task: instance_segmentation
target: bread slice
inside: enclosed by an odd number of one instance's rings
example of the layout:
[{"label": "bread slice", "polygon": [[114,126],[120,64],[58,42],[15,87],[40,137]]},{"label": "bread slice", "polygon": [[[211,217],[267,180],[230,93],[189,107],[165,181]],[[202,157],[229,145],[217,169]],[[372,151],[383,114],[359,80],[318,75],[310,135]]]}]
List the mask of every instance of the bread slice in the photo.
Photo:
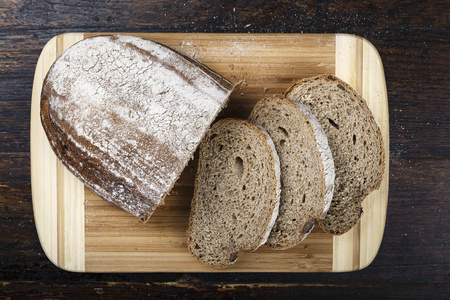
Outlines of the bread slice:
[{"label": "bread slice", "polygon": [[159,43],[131,36],[116,35],[87,38],[77,43],[64,52],[51,67],[44,81],[41,99],[41,120],[51,146],[63,164],[85,184],[102,198],[115,204],[146,222],[155,209],[163,200],[192,156],[205,132],[225,104],[233,88],[233,84],[200,62]]},{"label": "bread slice", "polygon": [[288,89],[284,96],[303,103],[315,114],[328,137],[329,144],[333,155],[336,170],[335,191],[330,208],[325,218],[318,223],[327,232],[337,235],[343,234],[352,228],[360,219],[362,212],[361,204],[364,198],[373,190],[379,188],[384,172],[385,161],[384,148],[381,132],[372,114],[365,101],[356,91],[343,81],[332,75],[324,75],[301,80]]},{"label": "bread slice", "polygon": [[251,121],[265,128],[273,140],[280,159],[282,189],[281,193],[279,214],[266,244],[277,249],[285,249],[295,246],[305,238],[313,228],[315,219],[325,216],[331,203],[334,186],[334,165],[333,160],[326,136],[318,121],[307,107],[300,103],[283,98],[269,97],[261,100],[256,104],[249,117]]},{"label": "bread slice", "polygon": [[278,214],[280,191],[280,177],[279,160],[273,142],[265,130],[246,120],[234,119],[223,119],[213,125],[200,145],[198,166],[188,232],[188,247],[190,252],[207,265],[214,267],[225,267],[236,262],[238,250],[255,250],[266,241]]}]

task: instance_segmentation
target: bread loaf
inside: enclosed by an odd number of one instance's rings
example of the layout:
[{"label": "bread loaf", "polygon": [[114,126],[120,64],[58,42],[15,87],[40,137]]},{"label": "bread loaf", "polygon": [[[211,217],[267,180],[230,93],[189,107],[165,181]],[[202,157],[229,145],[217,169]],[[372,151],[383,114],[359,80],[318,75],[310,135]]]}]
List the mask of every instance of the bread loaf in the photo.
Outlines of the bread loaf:
[{"label": "bread loaf", "polygon": [[274,146],[270,137],[263,128],[258,127],[249,121],[237,119],[223,119],[213,125],[206,135],[200,146],[198,167],[193,198],[188,233],[188,247],[191,253],[207,265],[215,267],[225,267],[235,262],[239,250],[255,250],[267,240],[278,213],[280,190],[280,177],[279,160]]},{"label": "bread loaf", "polygon": [[346,83],[331,74],[301,80],[288,89],[284,96],[290,99],[301,102],[309,108],[318,119],[327,136],[334,160],[336,172],[334,196],[329,210],[325,218],[318,223],[327,232],[338,235],[347,232],[358,222],[362,213],[361,203],[368,194],[380,186],[384,172],[385,162],[384,146],[380,129],[365,101],[355,90]]},{"label": "bread loaf", "polygon": [[282,188],[281,193],[279,215],[266,244],[277,249],[285,249],[295,246],[306,237],[313,228],[315,220],[325,216],[331,203],[334,186],[334,165],[333,160],[326,136],[318,121],[307,107],[300,103],[283,98],[275,97],[269,97],[261,100],[256,104],[250,115],[249,119],[267,130],[273,141],[280,159]]},{"label": "bread loaf", "polygon": [[88,38],[77,43],[64,52],[51,67],[44,81],[41,98],[41,121],[51,146],[62,163],[86,185],[101,197],[146,221],[168,193],[198,146],[203,135],[226,102],[233,88],[233,84],[203,64],[178,51],[152,41],[130,36],[117,35]]}]

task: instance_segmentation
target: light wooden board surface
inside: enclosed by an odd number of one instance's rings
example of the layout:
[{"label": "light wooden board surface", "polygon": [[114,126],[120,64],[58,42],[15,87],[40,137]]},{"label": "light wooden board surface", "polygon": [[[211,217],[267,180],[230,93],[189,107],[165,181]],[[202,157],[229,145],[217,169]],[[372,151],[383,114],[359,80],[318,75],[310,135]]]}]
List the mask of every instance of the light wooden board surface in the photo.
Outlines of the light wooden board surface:
[{"label": "light wooden board surface", "polygon": [[78,41],[97,34],[69,33],[52,38],[45,46],[37,63],[32,94],[31,125],[31,172],[33,207],[39,239],[46,254],[53,263],[62,269],[81,272],[336,272],[362,269],[371,263],[378,251],[383,235],[386,216],[388,188],[389,136],[388,104],[383,67],[377,51],[368,41],[352,35],[274,34],[180,34],[145,33],[131,34],[161,42],[190,54],[234,82],[245,80],[233,92],[228,106],[218,117],[236,117],[247,118],[254,104],[263,97],[280,94],[298,79],[321,74],[334,74],[347,82],[363,95],[381,128],[386,149],[386,171],[380,190],[374,192],[366,198],[363,204],[364,214],[359,224],[347,234],[337,237],[330,236],[316,227],[310,235],[296,247],[282,251],[263,246],[254,252],[240,252],[236,263],[224,270],[215,270],[204,265],[187,252],[186,233],[197,160],[191,161],[165,201],[165,205],[158,208],[149,222],[145,223],[100,198],[89,190],[63,166],[52,152],[40,122],[39,113],[40,96],[43,80],[52,63],[66,49]]}]

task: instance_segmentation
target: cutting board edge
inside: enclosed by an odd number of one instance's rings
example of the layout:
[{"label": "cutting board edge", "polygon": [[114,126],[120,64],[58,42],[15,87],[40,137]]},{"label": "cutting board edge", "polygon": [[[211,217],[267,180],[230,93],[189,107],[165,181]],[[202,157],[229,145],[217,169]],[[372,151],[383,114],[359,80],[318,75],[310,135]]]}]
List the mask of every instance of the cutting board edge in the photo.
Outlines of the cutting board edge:
[{"label": "cutting board edge", "polygon": [[[60,268],[57,261],[57,254],[51,249],[51,245],[44,239],[43,225],[43,218],[38,217],[37,199],[41,198],[37,196],[38,190],[36,179],[33,180],[33,175],[38,167],[35,163],[39,160],[33,157],[37,156],[36,151],[32,151],[37,148],[37,144],[33,138],[37,136],[38,126],[36,123],[40,124],[40,114],[36,110],[40,111],[40,97],[42,86],[42,77],[41,70],[45,52],[56,43],[57,36],[53,36],[44,46],[38,58],[34,74],[32,91],[30,125],[30,163],[31,189],[34,219],[37,233],[40,244],[46,256],[56,267]],[[38,192],[42,192],[40,188]]]},{"label": "cutting board edge", "polygon": [[[44,253],[51,262],[53,264],[60,269],[71,272],[84,272],[84,253],[82,259],[78,259],[74,261],[71,257],[67,257],[68,263],[60,257],[64,256],[58,246],[61,241],[61,235],[55,227],[58,222],[52,213],[46,215],[42,209],[39,213],[38,205],[45,205],[45,196],[49,197],[54,205],[57,206],[57,190],[45,191],[35,182],[41,180],[40,176],[36,176],[37,170],[44,172],[49,170],[42,170],[39,165],[42,161],[37,158],[38,154],[43,155],[44,149],[34,150],[39,147],[35,138],[43,134],[44,135],[43,148],[50,149],[50,145],[43,130],[40,118],[40,98],[43,81],[48,70],[44,65],[44,59],[49,55],[53,62],[60,54],[56,53],[52,48],[56,48],[57,41],[62,41],[67,38],[71,44],[79,40],[84,39],[84,33],[77,33],[73,32],[60,34],[53,37],[45,44],[38,58],[36,65],[33,81],[30,118],[30,167],[33,214],[39,241]],[[74,176],[59,161],[55,160],[50,168],[55,170],[60,169],[73,180]],[[84,251],[84,243],[79,249]],[[51,152],[50,156],[56,156]],[[77,244],[71,246],[77,248]],[[41,197],[36,196],[41,193]],[[48,235],[52,236],[49,239]]]},{"label": "cutting board edge", "polygon": [[[385,170],[382,182],[379,189],[369,194],[363,202],[363,208],[368,205],[371,205],[371,199],[376,193],[380,193],[381,205],[380,213],[381,221],[377,223],[378,227],[371,232],[370,228],[365,231],[373,234],[374,230],[376,235],[370,248],[369,255],[363,256],[360,249],[362,242],[360,241],[361,237],[368,238],[361,233],[361,224],[367,223],[367,215],[363,215],[357,225],[344,235],[334,237],[333,256],[333,272],[349,272],[361,270],[367,267],[374,261],[381,245],[385,230],[387,210],[389,186],[389,114],[388,107],[389,103],[388,99],[385,75],[381,57],[377,49],[370,41],[363,37],[354,34],[336,33],[336,76],[350,84],[365,99],[376,119],[382,115],[387,122],[376,121],[381,130],[382,135],[385,148]],[[340,255],[335,255],[335,252],[339,252],[340,245],[344,244],[347,252],[352,253],[355,251],[354,239],[358,240],[357,250],[358,254],[351,257],[342,255],[342,259],[336,259]],[[382,107],[382,111],[377,110],[377,114],[374,113],[373,102],[373,97],[376,92],[381,93],[378,98],[381,98],[382,105],[375,106],[377,108]],[[364,84],[368,77],[371,79],[370,85]],[[373,218],[369,220],[374,222]],[[352,70],[349,75],[349,70]]]}]

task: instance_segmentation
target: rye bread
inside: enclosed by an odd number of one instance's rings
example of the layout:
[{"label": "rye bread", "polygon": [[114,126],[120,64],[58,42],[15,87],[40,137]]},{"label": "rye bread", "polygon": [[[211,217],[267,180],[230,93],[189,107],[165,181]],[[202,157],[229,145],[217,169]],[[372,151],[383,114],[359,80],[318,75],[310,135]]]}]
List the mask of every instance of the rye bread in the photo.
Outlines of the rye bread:
[{"label": "rye bread", "polygon": [[362,214],[362,202],[367,195],[374,190],[379,188],[383,177],[385,164],[384,146],[380,129],[365,101],[353,88],[343,81],[333,75],[324,75],[301,80],[288,89],[285,94],[287,98],[301,102],[309,108],[318,119],[328,137],[328,141],[332,152],[336,170],[335,189],[333,199],[329,210],[325,218],[318,223],[327,232],[337,235],[343,234],[352,228],[359,220]]},{"label": "rye bread", "polygon": [[267,240],[268,236],[278,214],[280,191],[280,179],[279,160],[271,138],[264,129],[246,120],[234,119],[223,119],[214,124],[205,136],[200,146],[198,168],[195,183],[194,195],[192,201],[188,233],[188,250],[201,261],[209,266],[222,268],[234,263],[240,250],[255,250]]},{"label": "rye bread", "polygon": [[315,220],[325,216],[332,200],[334,185],[334,165],[333,160],[326,136],[318,121],[307,107],[300,103],[283,98],[275,97],[269,97],[261,100],[256,104],[249,117],[250,120],[266,129],[273,141],[280,159],[282,189],[281,193],[279,214],[266,244],[277,249],[285,249],[295,246],[305,238],[313,228]]},{"label": "rye bread", "polygon": [[149,218],[155,209],[163,200],[192,156],[205,132],[225,104],[233,88],[233,84],[200,62],[164,45],[148,40],[130,36],[117,35],[87,38],[77,43],[64,52],[51,67],[44,81],[41,97],[41,121],[51,146],[57,156],[67,168],[87,186],[104,199],[113,203],[145,221]]}]

